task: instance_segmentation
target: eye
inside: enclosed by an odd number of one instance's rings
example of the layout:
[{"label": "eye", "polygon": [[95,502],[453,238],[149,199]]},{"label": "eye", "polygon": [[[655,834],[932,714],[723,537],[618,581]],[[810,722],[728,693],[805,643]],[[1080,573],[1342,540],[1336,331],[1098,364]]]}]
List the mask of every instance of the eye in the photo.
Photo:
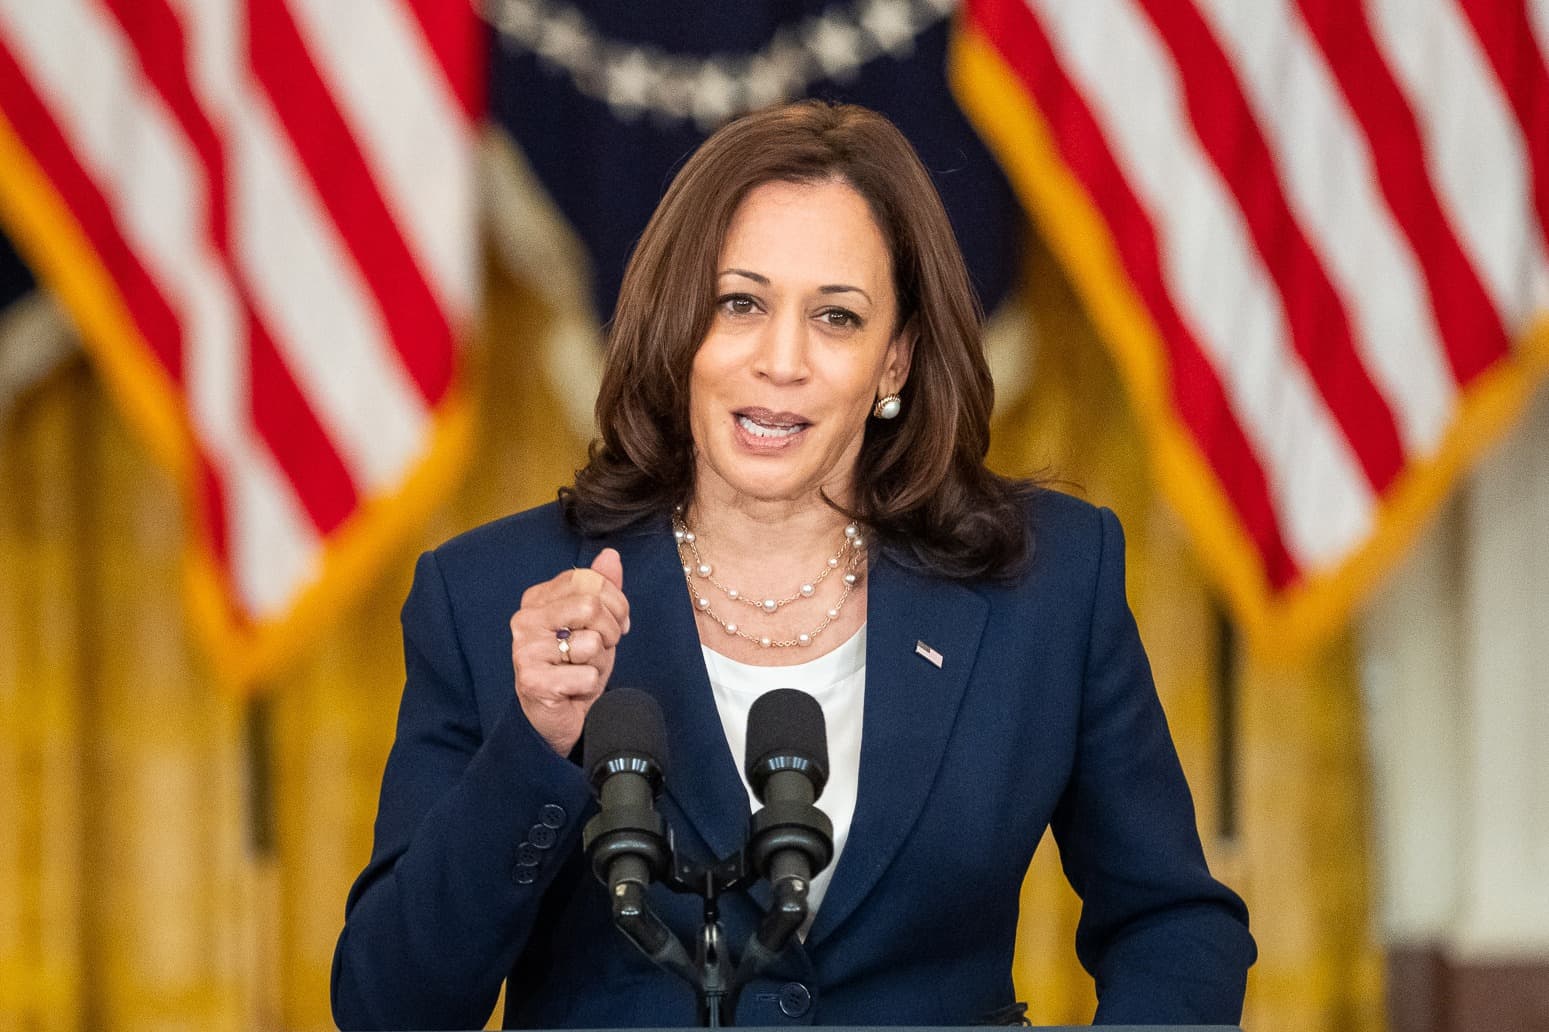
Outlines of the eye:
[{"label": "eye", "polygon": [[753,314],[758,308],[757,300],[750,295],[743,293],[734,293],[724,295],[717,299],[717,306],[727,314],[737,316]]},{"label": "eye", "polygon": [[860,328],[865,322],[855,313],[849,310],[838,307],[826,309],[819,314],[820,320],[832,328],[845,329]]}]

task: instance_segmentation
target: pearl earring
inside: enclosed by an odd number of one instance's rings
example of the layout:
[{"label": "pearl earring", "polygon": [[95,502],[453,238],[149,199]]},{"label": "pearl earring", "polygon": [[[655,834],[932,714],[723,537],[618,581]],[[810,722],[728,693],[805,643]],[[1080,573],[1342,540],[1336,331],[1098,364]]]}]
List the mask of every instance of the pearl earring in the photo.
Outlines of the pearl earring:
[{"label": "pearl earring", "polygon": [[874,406],[873,415],[880,419],[887,420],[895,419],[900,413],[902,408],[902,398],[895,393],[890,393],[879,399]]}]

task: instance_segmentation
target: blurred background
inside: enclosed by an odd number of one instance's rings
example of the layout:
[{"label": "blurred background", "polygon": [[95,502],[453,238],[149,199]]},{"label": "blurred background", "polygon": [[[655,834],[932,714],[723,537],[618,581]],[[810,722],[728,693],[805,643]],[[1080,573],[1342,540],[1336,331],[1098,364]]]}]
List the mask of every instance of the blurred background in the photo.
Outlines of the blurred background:
[{"label": "blurred background", "polygon": [[[364,862],[403,676],[397,615],[417,552],[487,519],[549,500],[584,459],[606,318],[631,247],[678,164],[715,127],[747,110],[807,95],[866,103],[897,121],[935,176],[990,317],[986,340],[998,386],[991,465],[1008,474],[1051,473],[1125,522],[1131,594],[1216,873],[1247,897],[1259,946],[1243,1023],[1255,1031],[1549,1029],[1549,604],[1549,400],[1538,386],[1549,363],[1549,5],[1539,0],[893,0],[646,4],[608,0],[0,0],[0,786],[0,1029],[318,1029],[331,1027],[327,977],[348,886]],[[1035,1024],[1089,1021],[1095,997],[1071,950],[1078,909],[1049,842],[1024,885],[1016,979]]]}]

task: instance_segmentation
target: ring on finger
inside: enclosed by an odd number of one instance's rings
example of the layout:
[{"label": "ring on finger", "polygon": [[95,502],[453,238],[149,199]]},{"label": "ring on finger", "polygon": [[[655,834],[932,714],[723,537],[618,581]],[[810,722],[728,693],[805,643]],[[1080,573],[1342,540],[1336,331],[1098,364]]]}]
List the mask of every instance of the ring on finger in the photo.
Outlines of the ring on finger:
[{"label": "ring on finger", "polygon": [[562,662],[568,664],[573,663],[570,640],[572,630],[567,626],[556,629],[555,634],[558,649]]}]

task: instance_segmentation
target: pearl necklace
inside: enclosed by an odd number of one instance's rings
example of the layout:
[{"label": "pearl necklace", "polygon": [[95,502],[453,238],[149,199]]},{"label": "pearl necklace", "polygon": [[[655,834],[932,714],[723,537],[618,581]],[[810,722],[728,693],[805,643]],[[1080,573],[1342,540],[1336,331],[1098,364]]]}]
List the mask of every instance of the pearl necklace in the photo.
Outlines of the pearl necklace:
[{"label": "pearl necklace", "polygon": [[[858,570],[864,558],[865,541],[855,524],[845,526],[843,542],[816,577],[801,584],[795,592],[783,597],[768,596],[761,599],[743,595],[738,589],[723,584],[714,578],[712,565],[704,561],[697,548],[697,536],[686,524],[678,506],[673,517],[674,536],[687,585],[696,609],[711,618],[729,635],[741,637],[764,648],[806,647],[838,617],[859,579]],[[698,590],[695,584],[696,576],[712,585],[730,600],[743,603],[766,615],[775,613],[786,605],[813,597],[819,584],[842,565],[846,568],[842,576],[844,587],[839,598],[813,630],[788,639],[776,639],[766,635],[755,635],[744,630],[736,622],[725,620],[713,610],[710,598]]]}]

